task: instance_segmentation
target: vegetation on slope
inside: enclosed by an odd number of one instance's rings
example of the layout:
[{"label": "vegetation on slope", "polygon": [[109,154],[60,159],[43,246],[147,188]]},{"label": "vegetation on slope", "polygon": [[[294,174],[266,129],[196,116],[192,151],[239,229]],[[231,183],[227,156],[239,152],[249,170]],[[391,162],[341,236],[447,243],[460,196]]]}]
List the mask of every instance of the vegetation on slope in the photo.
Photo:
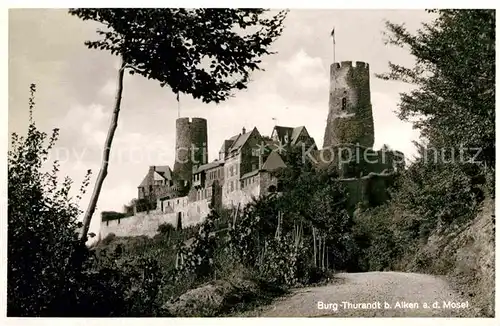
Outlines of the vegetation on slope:
[{"label": "vegetation on slope", "polygon": [[431,11],[437,18],[413,35],[401,25],[388,23],[388,43],[409,49],[417,64],[409,68],[390,63],[390,72],[379,77],[413,83],[417,89],[407,94],[402,94],[399,113],[402,119],[414,122],[414,126],[422,131],[422,143],[418,144],[419,154],[406,171],[401,174],[389,202],[380,207],[359,209],[356,213],[354,234],[363,253],[359,258],[359,265],[365,270],[393,270],[416,271],[450,276],[465,295],[472,298],[479,316],[493,316],[494,252],[493,241],[494,215],[493,211],[495,156],[495,10],[439,10]]}]

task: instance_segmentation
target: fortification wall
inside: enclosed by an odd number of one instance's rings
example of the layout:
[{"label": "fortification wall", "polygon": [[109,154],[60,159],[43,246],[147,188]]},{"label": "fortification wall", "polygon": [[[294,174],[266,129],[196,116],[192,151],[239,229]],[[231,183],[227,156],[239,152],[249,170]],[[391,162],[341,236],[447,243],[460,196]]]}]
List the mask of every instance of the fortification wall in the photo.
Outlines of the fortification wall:
[{"label": "fortification wall", "polygon": [[101,239],[105,238],[108,234],[112,233],[119,237],[132,236],[140,236],[145,235],[149,237],[152,237],[157,234],[158,226],[164,223],[169,223],[175,226],[176,224],[176,213],[163,213],[156,211],[148,214],[144,213],[138,213],[132,216],[120,219],[105,222],[101,222],[100,231]]},{"label": "fortification wall", "polygon": [[[203,222],[210,211],[208,200],[203,200],[187,203],[184,201],[185,197],[181,197],[178,205],[163,205],[164,212],[159,209],[154,211],[138,213],[132,216],[115,220],[101,222],[100,231],[101,238],[105,238],[108,234],[113,233],[117,236],[123,237],[128,236],[139,236],[143,235],[151,237],[157,234],[159,225],[167,223],[177,227],[178,218],[181,217],[182,227],[192,226]],[[172,199],[168,201],[175,201],[178,199]]]},{"label": "fortification wall", "polygon": [[352,210],[358,203],[365,202],[372,206],[380,205],[389,199],[388,189],[394,184],[395,174],[378,174],[372,173],[366,176],[359,178],[352,178],[340,179],[348,191],[348,205]]},{"label": "fortification wall", "polygon": [[372,147],[374,142],[374,128],[370,92],[370,83],[369,64],[357,61],[354,66],[352,61],[344,61],[340,63],[333,63],[330,68],[330,86],[329,109],[323,147],[350,143],[355,144],[359,144],[366,147]]}]

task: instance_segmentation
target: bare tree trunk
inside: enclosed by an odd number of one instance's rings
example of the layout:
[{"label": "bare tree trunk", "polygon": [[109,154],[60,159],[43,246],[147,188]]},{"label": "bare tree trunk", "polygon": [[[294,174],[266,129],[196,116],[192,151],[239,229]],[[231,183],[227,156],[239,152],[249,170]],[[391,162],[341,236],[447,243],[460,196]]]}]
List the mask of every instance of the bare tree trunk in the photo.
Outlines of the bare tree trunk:
[{"label": "bare tree trunk", "polygon": [[321,234],[318,238],[318,267],[320,268],[324,267],[322,265],[322,239]]},{"label": "bare tree trunk", "polygon": [[324,253],[325,266],[326,270],[328,268],[327,264],[328,260],[327,261],[328,257],[328,252],[326,243],[327,243],[325,238]]},{"label": "bare tree trunk", "polygon": [[86,242],[87,240],[87,234],[89,229],[92,216],[95,211],[97,203],[105,177],[107,176],[108,164],[111,146],[117,126],[121,103],[123,87],[123,81],[125,65],[121,57],[120,68],[118,72],[117,89],[115,100],[115,104],[110,125],[106,139],[104,148],[101,168],[97,178],[95,186],[86,212],[83,220],[83,224],[80,236],[81,241]]},{"label": "bare tree trunk", "polygon": [[326,242],[326,238],[324,235],[323,239],[323,243],[322,241],[323,246],[322,251],[322,268],[325,269],[326,262],[325,261]]},{"label": "bare tree trunk", "polygon": [[316,246],[316,236],[315,229],[316,228],[312,227],[313,238],[313,242],[314,258],[314,266],[317,267],[316,258],[317,257],[316,250],[317,249]]}]

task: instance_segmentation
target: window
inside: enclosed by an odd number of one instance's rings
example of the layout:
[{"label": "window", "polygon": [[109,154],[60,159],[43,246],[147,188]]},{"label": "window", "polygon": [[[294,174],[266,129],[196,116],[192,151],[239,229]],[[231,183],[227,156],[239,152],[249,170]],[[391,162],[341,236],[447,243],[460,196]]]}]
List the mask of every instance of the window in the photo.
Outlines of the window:
[{"label": "window", "polygon": [[234,184],[232,180],[230,183],[230,192],[233,192],[234,190]]},{"label": "window", "polygon": [[241,183],[241,188],[244,188],[245,186],[245,180],[242,180]]},{"label": "window", "polygon": [[204,197],[207,198],[207,189],[205,189],[204,192]]},{"label": "window", "polygon": [[233,166],[231,166],[229,170],[230,177],[231,176],[233,176]]},{"label": "window", "polygon": [[342,110],[343,112],[346,108],[347,100],[344,96],[344,98],[342,98]]}]

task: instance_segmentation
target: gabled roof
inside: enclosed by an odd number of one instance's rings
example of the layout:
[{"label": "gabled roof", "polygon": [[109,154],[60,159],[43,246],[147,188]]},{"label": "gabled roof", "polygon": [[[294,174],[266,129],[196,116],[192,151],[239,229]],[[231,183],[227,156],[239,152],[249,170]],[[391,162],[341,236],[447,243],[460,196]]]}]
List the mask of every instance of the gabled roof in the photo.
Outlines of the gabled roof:
[{"label": "gabled roof", "polygon": [[161,175],[164,179],[168,180],[172,180],[172,171],[169,166],[165,165],[167,166],[155,166],[155,172],[156,172]]},{"label": "gabled roof", "polygon": [[297,141],[302,131],[305,130],[305,126],[294,127],[293,131],[291,139],[292,139],[292,144],[295,144]]},{"label": "gabled roof", "polygon": [[253,133],[255,132],[259,133],[255,126],[252,130],[243,134],[241,133],[232,137],[229,139],[225,140],[221,148],[220,153],[224,152],[226,154],[241,149],[245,144]]},{"label": "gabled roof", "polygon": [[225,155],[229,153],[229,150],[231,146],[236,140],[240,135],[239,134],[234,136],[229,139],[225,140],[224,141],[219,152],[220,153],[224,153]]},{"label": "gabled roof", "polygon": [[142,182],[140,183],[139,187],[145,187],[149,185],[149,181],[148,183],[149,177],[148,179],[149,175],[149,172],[144,178]]},{"label": "gabled roof", "polygon": [[229,149],[229,152],[232,152],[238,150],[244,145],[251,135],[256,129],[255,126],[253,130],[252,128],[252,131],[244,133],[245,134],[239,134],[234,142]]},{"label": "gabled roof", "polygon": [[291,140],[293,129],[292,127],[279,126],[275,126],[273,130],[272,135],[275,135],[275,133],[277,137],[280,141],[284,142],[285,138],[285,136],[288,136],[288,139]]},{"label": "gabled roof", "polygon": [[149,170],[148,172],[140,184],[139,187],[144,187],[149,185],[150,184],[151,176],[153,181],[154,180],[172,180],[172,171],[169,166],[154,166],[149,168],[154,168],[153,173],[152,177],[151,175]]},{"label": "gabled roof", "polygon": [[269,171],[273,171],[277,169],[286,167],[286,165],[281,157],[278,153],[273,151],[268,157],[265,163],[263,164],[262,169],[263,170]]},{"label": "gabled roof", "polygon": [[306,129],[305,126],[294,127],[276,126],[275,126],[273,130],[272,135],[276,135],[279,140],[283,143],[285,143],[286,142],[285,137],[286,135],[288,137],[288,141],[294,146],[297,142],[301,133],[304,131],[308,134]]}]

